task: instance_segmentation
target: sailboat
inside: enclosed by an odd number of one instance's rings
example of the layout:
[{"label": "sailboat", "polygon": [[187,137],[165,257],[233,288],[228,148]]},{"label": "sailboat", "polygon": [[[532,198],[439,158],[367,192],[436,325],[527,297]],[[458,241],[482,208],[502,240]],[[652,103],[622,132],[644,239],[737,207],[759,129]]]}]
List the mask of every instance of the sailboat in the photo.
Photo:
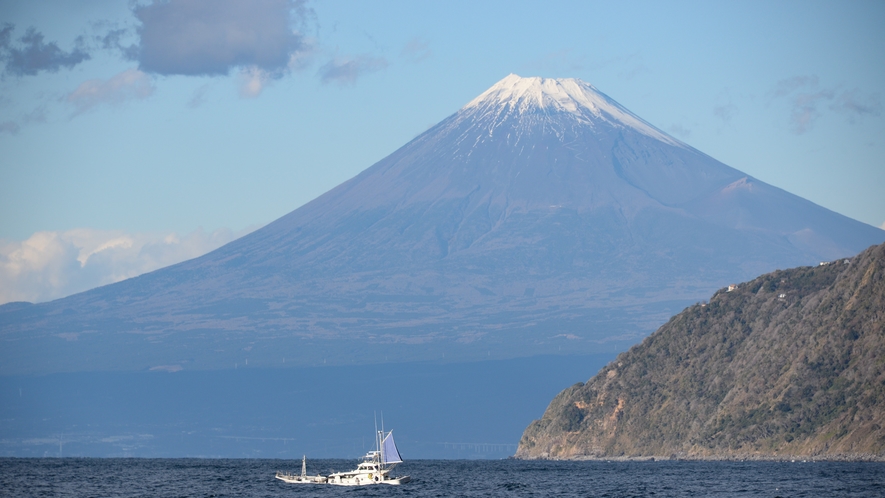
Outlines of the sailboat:
[{"label": "sailboat", "polygon": [[401,476],[393,477],[389,474],[398,464],[403,462],[397,448],[391,431],[385,433],[383,429],[376,432],[376,450],[368,452],[355,470],[344,472],[337,472],[329,475],[326,482],[333,485],[350,486],[355,486],[379,484],[400,485],[410,481],[410,476]]},{"label": "sailboat", "polygon": [[298,483],[319,484],[327,482],[327,478],[318,474],[315,476],[308,476],[306,469],[306,455],[303,456],[301,474],[297,475],[287,473],[277,472],[276,478],[288,483]]}]

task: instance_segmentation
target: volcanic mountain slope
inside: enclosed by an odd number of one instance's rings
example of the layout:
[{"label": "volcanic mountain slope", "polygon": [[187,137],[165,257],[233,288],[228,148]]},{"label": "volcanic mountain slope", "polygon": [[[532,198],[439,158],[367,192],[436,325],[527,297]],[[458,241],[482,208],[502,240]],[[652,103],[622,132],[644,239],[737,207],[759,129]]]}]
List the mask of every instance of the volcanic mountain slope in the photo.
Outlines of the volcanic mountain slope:
[{"label": "volcanic mountain slope", "polygon": [[3,372],[146,368],[169,365],[185,368],[228,368],[249,358],[251,365],[358,363],[401,360],[502,358],[563,351],[586,353],[633,344],[674,312],[724,284],[772,270],[853,254],[885,239],[883,231],[845,217],[745,175],[664,134],[582,80],[527,78],[509,75],[454,114],[359,175],[261,229],[200,258],[119,283],[37,306],[18,303],[0,307]]},{"label": "volcanic mountain slope", "polygon": [[702,458],[784,458],[801,457],[885,459],[885,245],[874,246],[851,260],[838,260],[827,265],[799,268],[767,274],[729,290],[718,291],[706,305],[693,305],[604,368],[586,384],[576,384],[556,396],[542,418],[526,428],[516,455],[523,458],[609,458],[613,457]]}]

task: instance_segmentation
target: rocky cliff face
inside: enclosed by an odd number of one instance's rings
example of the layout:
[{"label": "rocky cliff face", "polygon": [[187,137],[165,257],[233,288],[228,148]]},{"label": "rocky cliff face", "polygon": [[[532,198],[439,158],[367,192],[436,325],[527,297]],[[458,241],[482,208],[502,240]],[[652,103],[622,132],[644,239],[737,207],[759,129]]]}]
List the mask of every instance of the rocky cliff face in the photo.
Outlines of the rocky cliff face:
[{"label": "rocky cliff face", "polygon": [[721,289],[708,302],[687,308],[638,345],[625,352],[586,383],[567,388],[554,399],[541,419],[530,423],[521,440],[516,457],[558,459],[632,457],[695,458],[789,458],[793,456],[832,458],[885,458],[885,245],[878,245],[850,259],[766,274],[731,290]]}]

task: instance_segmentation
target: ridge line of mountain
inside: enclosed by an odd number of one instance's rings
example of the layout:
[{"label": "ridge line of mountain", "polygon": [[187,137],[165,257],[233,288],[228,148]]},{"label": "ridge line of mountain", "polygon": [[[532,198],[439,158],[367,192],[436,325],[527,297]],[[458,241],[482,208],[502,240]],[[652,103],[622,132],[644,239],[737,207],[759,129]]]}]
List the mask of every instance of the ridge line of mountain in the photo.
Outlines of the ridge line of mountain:
[{"label": "ridge line of mountain", "polygon": [[[169,364],[188,370],[225,370],[244,363],[265,367],[377,363],[383,361],[464,361],[513,358],[543,354],[589,354],[621,351],[652,332],[661,321],[728,282],[740,281],[768,271],[847,256],[885,240],[885,233],[759,181],[702,153],[616,120],[605,111],[573,113],[561,80],[544,80],[552,106],[538,107],[533,99],[521,112],[506,111],[506,101],[494,112],[458,111],[359,174],[273,222],[204,256],[127,280],[46,303],[0,306],[0,374],[103,370],[145,370]],[[512,76],[510,82],[532,88],[542,80]],[[600,104],[630,111],[592,89]],[[592,86],[570,79],[574,96]]]}]

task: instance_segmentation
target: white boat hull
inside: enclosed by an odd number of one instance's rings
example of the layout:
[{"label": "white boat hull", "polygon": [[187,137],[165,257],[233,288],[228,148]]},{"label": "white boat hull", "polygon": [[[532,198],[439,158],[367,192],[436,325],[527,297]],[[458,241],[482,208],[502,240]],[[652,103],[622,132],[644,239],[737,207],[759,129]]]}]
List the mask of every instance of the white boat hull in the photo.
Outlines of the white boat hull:
[{"label": "white boat hull", "polygon": [[296,484],[326,484],[327,478],[323,476],[306,476],[279,473],[274,477],[287,483]]},{"label": "white boat hull", "polygon": [[334,478],[330,477],[326,484],[341,486],[363,486],[383,484],[392,485],[399,485],[404,484],[410,481],[410,476],[402,476],[393,478],[375,479],[375,476],[370,477],[366,475],[364,476],[357,476],[340,478]]}]

